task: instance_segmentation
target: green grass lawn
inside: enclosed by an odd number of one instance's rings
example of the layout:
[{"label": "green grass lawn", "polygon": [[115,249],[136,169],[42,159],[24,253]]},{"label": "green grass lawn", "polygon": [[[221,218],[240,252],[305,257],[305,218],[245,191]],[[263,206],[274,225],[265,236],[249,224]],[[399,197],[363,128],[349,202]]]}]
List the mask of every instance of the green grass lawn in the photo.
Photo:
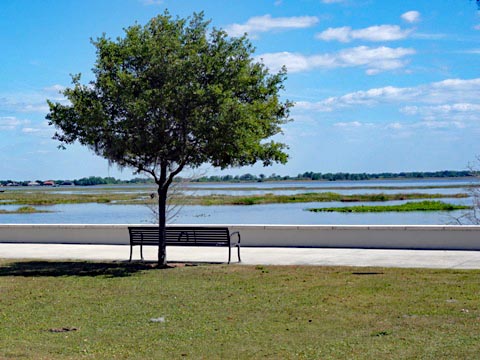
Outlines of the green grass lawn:
[{"label": "green grass lawn", "polygon": [[[180,266],[168,269],[158,269],[139,264],[26,261],[28,262],[0,261],[0,359],[314,359],[477,359],[480,351],[480,271],[427,270],[297,266],[258,266],[218,265]],[[65,328],[75,331],[53,332],[49,330]]]}]

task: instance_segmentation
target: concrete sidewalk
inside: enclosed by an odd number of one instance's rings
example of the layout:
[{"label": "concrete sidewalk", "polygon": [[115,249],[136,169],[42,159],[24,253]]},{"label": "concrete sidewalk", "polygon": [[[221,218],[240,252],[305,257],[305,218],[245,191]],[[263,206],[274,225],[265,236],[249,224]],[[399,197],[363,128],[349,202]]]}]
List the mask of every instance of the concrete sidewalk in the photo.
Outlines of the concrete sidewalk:
[{"label": "concrete sidewalk", "polygon": [[[305,248],[246,248],[241,249],[242,264],[253,265],[305,265],[328,266],[393,267],[418,268],[467,269],[480,269],[480,251],[420,250],[395,250],[361,249]],[[93,245],[47,244],[0,243],[0,258],[16,259],[77,260],[109,260],[124,261],[129,259],[129,245]],[[227,262],[228,250],[224,248],[211,248],[175,247],[167,247],[167,258],[169,262]],[[156,247],[148,246],[143,248],[145,260],[156,261]],[[139,247],[134,247],[134,260],[139,259]],[[237,261],[235,249],[232,249],[232,263]]]}]

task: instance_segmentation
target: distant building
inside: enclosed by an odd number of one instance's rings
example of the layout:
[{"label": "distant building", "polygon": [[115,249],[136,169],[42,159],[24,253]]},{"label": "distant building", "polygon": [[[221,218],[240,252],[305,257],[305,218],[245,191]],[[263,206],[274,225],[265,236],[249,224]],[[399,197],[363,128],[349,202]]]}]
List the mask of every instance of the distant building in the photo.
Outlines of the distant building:
[{"label": "distant building", "polygon": [[64,181],[60,184],[63,186],[74,186],[75,184],[71,181]]},{"label": "distant building", "polygon": [[26,185],[29,186],[40,186],[40,183],[36,182],[37,181],[34,181],[30,182]]},{"label": "distant building", "polygon": [[52,180],[48,180],[50,181],[45,181],[43,182],[43,186],[55,186],[55,182]]}]

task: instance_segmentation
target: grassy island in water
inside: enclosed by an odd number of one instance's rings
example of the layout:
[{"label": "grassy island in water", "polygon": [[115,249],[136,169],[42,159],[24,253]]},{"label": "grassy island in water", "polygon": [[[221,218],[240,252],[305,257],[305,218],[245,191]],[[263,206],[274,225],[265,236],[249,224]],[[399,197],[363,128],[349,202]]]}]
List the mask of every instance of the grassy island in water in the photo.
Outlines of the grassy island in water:
[{"label": "grassy island in water", "polygon": [[308,211],[315,212],[332,212],[355,213],[378,212],[400,212],[423,211],[449,211],[470,209],[471,206],[455,205],[438,201],[423,201],[419,202],[408,202],[404,204],[396,205],[388,205],[370,206],[366,205],[346,207],[313,208],[307,209]]}]

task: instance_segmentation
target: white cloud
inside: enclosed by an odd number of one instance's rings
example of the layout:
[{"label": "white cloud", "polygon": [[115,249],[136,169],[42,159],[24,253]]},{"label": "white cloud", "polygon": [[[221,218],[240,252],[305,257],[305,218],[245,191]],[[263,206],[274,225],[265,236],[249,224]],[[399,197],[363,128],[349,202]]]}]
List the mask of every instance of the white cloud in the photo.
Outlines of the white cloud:
[{"label": "white cloud", "polygon": [[430,130],[440,130],[463,129],[467,127],[463,121],[428,120],[421,120],[423,121],[409,122],[400,123],[399,121],[383,123],[372,123],[356,121],[348,122],[340,122],[333,124],[334,127],[347,132],[363,131],[364,129],[368,129],[368,131],[374,131],[377,136],[396,138],[408,138],[419,134],[419,130],[423,129]]},{"label": "white cloud", "polygon": [[37,133],[41,131],[42,130],[38,128],[26,127],[24,128],[22,128],[22,132],[27,133]]},{"label": "white cloud", "polygon": [[49,107],[47,103],[46,102],[42,102],[40,103],[36,103],[32,104],[26,103],[22,103],[16,104],[17,107],[17,111],[21,112],[32,113],[46,113],[49,111]]},{"label": "white cloud", "polygon": [[23,121],[22,121],[12,116],[8,116],[6,117],[0,117],[0,130],[6,131],[13,130],[14,130],[19,126],[25,122]]},{"label": "white cloud", "polygon": [[417,11],[409,11],[402,14],[401,17],[403,20],[409,23],[415,23],[420,21],[421,16],[419,12]]},{"label": "white cloud", "polygon": [[329,68],[336,67],[335,58],[327,54],[321,55],[306,56],[298,53],[282,52],[278,53],[268,53],[257,56],[268,67],[273,71],[277,71],[284,65],[287,67],[288,71],[292,73],[306,71],[316,68]]},{"label": "white cloud", "polygon": [[328,98],[328,99],[318,102],[299,101],[295,102],[295,106],[294,109],[296,110],[300,110],[324,112],[330,112],[334,110],[336,106],[331,106],[331,104],[329,104],[329,100],[330,100],[335,98]]},{"label": "white cloud", "polygon": [[348,26],[336,28],[330,28],[320,33],[316,34],[316,38],[321,40],[330,41],[334,40],[342,42],[349,42],[355,40],[362,40],[375,42],[401,40],[407,37],[413,30],[402,30],[398,25],[378,25],[376,26],[371,26],[366,28],[355,30]]},{"label": "white cloud", "polygon": [[453,128],[462,129],[466,127],[464,122],[458,121],[449,121],[429,120],[423,120],[425,121],[418,122],[411,125],[411,128],[418,128],[435,129],[451,129]]},{"label": "white cloud", "polygon": [[29,99],[27,98],[23,98],[20,101],[16,96],[9,98],[0,98],[0,107],[7,111],[13,112],[36,113],[46,113],[49,109],[45,99],[40,100],[33,97]]},{"label": "white cloud", "polygon": [[448,38],[448,35],[440,33],[414,33],[410,36],[413,38],[423,40],[439,40]]},{"label": "white cloud", "polygon": [[329,4],[338,3],[342,3],[347,1],[345,0],[322,0],[322,3]]},{"label": "white cloud", "polygon": [[415,50],[408,48],[397,48],[383,47],[372,48],[363,46],[343,50],[338,54],[337,58],[341,66],[364,66],[368,67],[370,71],[382,71],[398,69],[404,66],[404,62],[400,59],[408,55],[414,54]]},{"label": "white cloud", "polygon": [[423,114],[424,115],[449,115],[455,113],[475,113],[480,112],[480,104],[464,103],[456,103],[452,104],[447,104],[432,106],[426,106],[422,107],[416,106],[407,106],[401,109],[402,112],[409,115]]},{"label": "white cloud", "polygon": [[364,91],[360,91],[349,93],[339,97],[330,97],[324,100],[315,103],[309,102],[297,102],[295,107],[299,109],[314,110],[321,112],[331,112],[343,108],[355,106],[372,106],[380,103],[400,101],[407,101],[416,95],[413,88],[400,88],[389,86],[381,88],[375,88]]},{"label": "white cloud", "polygon": [[40,113],[44,114],[48,112],[49,108],[46,99],[64,104],[68,103],[64,96],[58,93],[66,88],[57,84],[32,92],[16,93],[0,94],[0,107],[4,111],[22,113]]},{"label": "white cloud", "polygon": [[466,103],[453,103],[451,104],[445,104],[433,106],[406,106],[400,109],[401,112],[410,116],[420,116],[425,122],[432,123],[436,123],[443,122],[453,124],[457,127],[464,127],[466,122],[480,122],[480,104]]},{"label": "white cloud", "polygon": [[[462,129],[468,126],[480,127],[480,78],[474,79],[450,79],[414,87],[396,87],[390,86],[349,93],[342,96],[327,98],[318,102],[312,102],[300,101],[296,103],[295,109],[300,112],[332,112],[348,109],[354,109],[358,112],[363,107],[376,107],[390,105],[392,111],[401,113],[415,120],[413,124],[411,119],[405,119],[406,123],[395,122],[388,124],[385,129],[396,130],[412,130],[416,128],[435,129]],[[334,126],[344,126],[348,124],[351,129],[354,124],[349,123],[339,123]]]},{"label": "white cloud", "polygon": [[64,90],[65,90],[65,86],[57,84],[54,84],[54,85],[47,87],[43,89],[46,92],[51,92],[58,93]]},{"label": "white cloud", "polygon": [[480,24],[475,26],[474,27],[475,30],[480,30]]},{"label": "white cloud", "polygon": [[387,127],[389,129],[398,130],[402,130],[404,128],[404,124],[403,126],[402,124],[398,122],[394,122],[394,123],[387,124],[386,128]]},{"label": "white cloud", "polygon": [[405,56],[414,54],[416,50],[409,48],[401,48],[379,47],[373,48],[365,46],[345,49],[335,53],[322,54],[307,56],[302,54],[286,52],[274,53],[268,53],[260,55],[257,58],[263,61],[268,68],[273,71],[278,71],[284,64],[288,71],[292,73],[312,70],[317,68],[361,67],[366,68],[367,74],[372,75],[380,72],[394,70],[404,67],[406,64],[403,59]]},{"label": "white cloud", "polygon": [[352,31],[350,27],[344,26],[346,27],[330,28],[329,28],[320,33],[315,34],[315,38],[322,40],[329,41],[336,40],[342,42],[347,42],[351,41],[351,31]]},{"label": "white cloud", "polygon": [[480,78],[476,78],[474,79],[465,80],[463,79],[448,79],[438,82],[432,83],[431,86],[434,89],[438,89],[442,90],[446,89],[450,91],[451,95],[453,91],[455,96],[466,97],[473,96],[473,98],[478,99],[480,88]]},{"label": "white cloud", "polygon": [[317,24],[319,20],[317,17],[313,16],[285,17],[274,18],[267,14],[268,15],[254,17],[250,18],[245,24],[233,24],[226,27],[225,29],[230,36],[241,36],[245,33],[253,35],[263,32],[283,30],[307,28]]},{"label": "white cloud", "polygon": [[472,54],[480,54],[480,49],[469,49],[471,50],[466,50],[461,52],[461,53]]},{"label": "white cloud", "polygon": [[19,130],[26,134],[37,134],[43,136],[47,136],[47,134],[50,138],[53,134],[53,130],[51,126],[49,126],[47,121],[42,121],[37,124],[39,125],[32,125],[32,121],[28,120],[21,120],[16,117],[12,116],[7,116],[5,117],[0,117],[0,131],[12,131]]},{"label": "white cloud", "polygon": [[35,124],[27,124],[30,126],[24,126],[21,130],[22,132],[26,134],[33,135],[46,138],[50,138],[52,137],[55,130],[54,130],[52,126],[49,126],[47,121],[42,121]]},{"label": "white cloud", "polygon": [[403,113],[412,115],[419,114],[426,109],[421,109],[420,106],[429,106],[430,111],[436,110],[437,114],[439,110],[454,112],[476,112],[480,103],[480,99],[478,95],[480,91],[480,78],[466,80],[462,79],[447,79],[442,81],[414,87],[398,87],[388,86],[380,88],[373,88],[368,90],[349,93],[342,96],[327,98],[318,102],[310,102],[300,101],[296,103],[296,109],[313,110],[321,112],[331,112],[339,109],[357,106],[373,106],[381,104],[399,104]]},{"label": "white cloud", "polygon": [[401,112],[407,115],[415,115],[419,113],[419,107],[417,106],[405,106],[399,110],[401,111]]},{"label": "white cloud", "polygon": [[346,128],[358,128],[362,126],[362,123],[358,121],[354,121],[352,122],[339,122],[334,124],[335,127]]},{"label": "white cloud", "polygon": [[358,39],[370,41],[390,41],[403,39],[407,37],[411,30],[402,30],[399,26],[395,25],[381,25],[377,26],[373,26],[366,28],[352,31],[352,35],[351,35],[353,39]]},{"label": "white cloud", "polygon": [[428,132],[435,131],[438,136],[438,131],[447,131],[449,141],[454,137],[452,130],[465,128],[465,124],[463,122],[451,121],[437,121],[421,120],[423,121],[399,123],[401,122],[393,122],[377,128],[381,129],[384,136],[388,136],[394,138],[410,138],[416,136],[423,136],[425,133],[420,131],[425,130]]}]

